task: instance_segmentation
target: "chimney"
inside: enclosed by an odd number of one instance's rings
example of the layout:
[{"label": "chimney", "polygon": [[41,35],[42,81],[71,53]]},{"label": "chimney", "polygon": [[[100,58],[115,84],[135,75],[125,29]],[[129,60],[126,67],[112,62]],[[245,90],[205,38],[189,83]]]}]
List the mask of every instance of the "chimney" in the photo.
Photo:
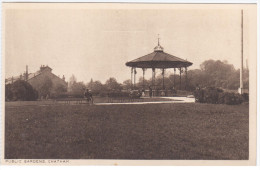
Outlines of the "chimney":
[{"label": "chimney", "polygon": [[66,81],[65,80],[65,76],[63,74],[62,80]]}]

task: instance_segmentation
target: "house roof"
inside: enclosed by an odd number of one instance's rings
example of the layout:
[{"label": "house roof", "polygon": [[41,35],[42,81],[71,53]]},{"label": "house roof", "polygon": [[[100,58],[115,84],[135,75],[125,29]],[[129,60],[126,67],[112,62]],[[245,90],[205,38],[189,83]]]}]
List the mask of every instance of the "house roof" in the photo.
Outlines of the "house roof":
[{"label": "house roof", "polygon": [[[41,74],[45,70],[53,71],[52,70],[49,66],[41,66],[40,69],[41,70],[39,70],[34,73],[29,73],[28,75],[28,79],[26,80],[29,80]],[[10,77],[6,79],[5,78],[5,83],[8,84],[9,84],[16,81],[20,79],[23,80],[25,80],[25,73],[24,75],[12,77]],[[62,80],[61,78],[52,73],[54,75]]]}]

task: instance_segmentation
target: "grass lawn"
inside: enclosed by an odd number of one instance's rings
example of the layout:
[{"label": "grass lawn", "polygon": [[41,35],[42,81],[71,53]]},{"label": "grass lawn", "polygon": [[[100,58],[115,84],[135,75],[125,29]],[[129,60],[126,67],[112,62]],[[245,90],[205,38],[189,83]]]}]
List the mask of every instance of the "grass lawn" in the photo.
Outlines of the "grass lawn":
[{"label": "grass lawn", "polygon": [[186,104],[177,103],[173,104],[157,104],[135,105],[108,105],[104,106],[92,105],[53,105],[41,106],[37,105],[27,106],[6,106],[5,121],[5,159],[189,159],[196,160],[200,159],[209,160],[235,160],[248,159],[249,135],[248,137],[249,127],[249,112],[248,105],[243,105],[233,106],[192,103]]}]

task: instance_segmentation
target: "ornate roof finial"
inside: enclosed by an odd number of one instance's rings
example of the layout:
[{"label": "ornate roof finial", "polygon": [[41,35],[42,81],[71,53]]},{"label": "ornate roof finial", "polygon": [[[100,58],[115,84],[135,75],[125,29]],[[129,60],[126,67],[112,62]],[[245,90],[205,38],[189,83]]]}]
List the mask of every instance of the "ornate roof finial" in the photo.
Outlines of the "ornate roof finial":
[{"label": "ornate roof finial", "polygon": [[162,52],[163,50],[163,48],[160,44],[160,38],[158,33],[158,44],[154,49],[155,52]]}]

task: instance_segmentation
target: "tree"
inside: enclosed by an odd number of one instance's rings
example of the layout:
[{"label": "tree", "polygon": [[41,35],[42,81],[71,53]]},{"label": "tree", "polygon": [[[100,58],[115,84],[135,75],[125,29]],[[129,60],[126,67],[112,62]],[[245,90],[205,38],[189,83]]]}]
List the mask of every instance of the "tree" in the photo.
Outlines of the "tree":
[{"label": "tree", "polygon": [[43,82],[38,89],[39,95],[41,97],[46,97],[47,95],[50,96],[51,94],[51,92],[53,84],[52,80],[48,77],[45,77],[44,81],[43,79]]},{"label": "tree", "polygon": [[228,64],[225,60],[225,62],[223,62],[219,60],[216,61],[212,60],[206,60],[208,61],[204,61],[201,65],[201,69],[204,73],[206,77],[207,77],[209,81],[207,82],[208,86],[212,86],[219,87],[227,88],[229,80],[229,77],[234,75],[236,71],[233,65],[232,64]]},{"label": "tree", "polygon": [[[227,61],[213,60],[206,60],[200,65],[200,69],[188,70],[187,83],[186,85],[186,79],[185,74],[182,74],[182,78],[181,89],[185,89],[189,91],[194,91],[197,86],[204,87],[215,87],[224,89],[235,90],[239,89],[240,82],[240,78],[239,80],[240,73],[239,69],[236,70],[233,65],[228,63]],[[180,89],[180,75],[178,74],[174,75],[172,74],[168,76],[165,76],[164,83],[166,89],[171,89],[174,85],[177,90]],[[244,68],[243,74],[243,78],[244,88],[248,89],[249,85],[249,70]],[[162,75],[157,73],[155,84],[158,89],[162,88]],[[143,80],[141,76],[136,86],[139,89],[143,87]],[[123,84],[124,90],[127,86],[129,87],[130,80],[126,80]],[[151,79],[149,80],[145,80],[145,86],[152,84]],[[174,84],[175,81],[175,86]]]},{"label": "tree", "polygon": [[[223,61],[217,60],[218,61],[212,60],[205,60],[201,65],[201,69],[192,70],[188,71],[188,81],[189,88],[193,89],[197,86],[204,87],[216,87],[225,89],[236,90],[239,88],[240,81],[239,76],[240,78],[240,73],[239,68],[237,71],[232,64],[228,64],[227,61]],[[248,88],[248,82],[249,72],[248,70],[244,70],[243,74],[244,88]]]},{"label": "tree", "polygon": [[91,90],[92,94],[97,95],[105,91],[105,88],[103,84],[99,81],[94,81],[91,79],[92,80],[88,83],[87,88],[89,88]]},{"label": "tree", "polygon": [[87,85],[87,87],[92,90],[94,85],[94,84],[92,77],[90,81]]},{"label": "tree", "polygon": [[56,97],[60,96],[60,95],[65,93],[66,91],[67,93],[67,89],[66,86],[62,85],[63,84],[58,84],[52,92],[51,97]]},{"label": "tree", "polygon": [[108,91],[115,91],[122,90],[122,88],[120,84],[118,83],[116,79],[112,77],[113,78],[110,78],[106,81],[105,86]]},{"label": "tree", "polygon": [[6,101],[18,101],[16,100],[29,101],[36,100],[38,98],[38,94],[36,90],[27,82],[22,80],[18,80],[13,83],[14,84],[8,85],[6,85],[6,97],[5,95]]},{"label": "tree", "polygon": [[86,88],[85,84],[82,82],[76,82],[72,84],[71,89],[71,93],[75,95],[81,95],[82,93],[82,96]]},{"label": "tree", "polygon": [[132,85],[131,80],[129,79],[124,81],[122,86],[124,90],[125,89],[126,90],[131,89]]},{"label": "tree", "polygon": [[9,84],[5,85],[5,100],[7,101],[11,101],[13,98],[13,94],[11,88],[12,88],[12,84]]},{"label": "tree", "polygon": [[72,75],[69,80],[68,87],[68,91],[71,92],[72,90],[72,88],[70,88],[74,85],[73,84],[77,82],[77,80],[75,76],[73,75]]}]

